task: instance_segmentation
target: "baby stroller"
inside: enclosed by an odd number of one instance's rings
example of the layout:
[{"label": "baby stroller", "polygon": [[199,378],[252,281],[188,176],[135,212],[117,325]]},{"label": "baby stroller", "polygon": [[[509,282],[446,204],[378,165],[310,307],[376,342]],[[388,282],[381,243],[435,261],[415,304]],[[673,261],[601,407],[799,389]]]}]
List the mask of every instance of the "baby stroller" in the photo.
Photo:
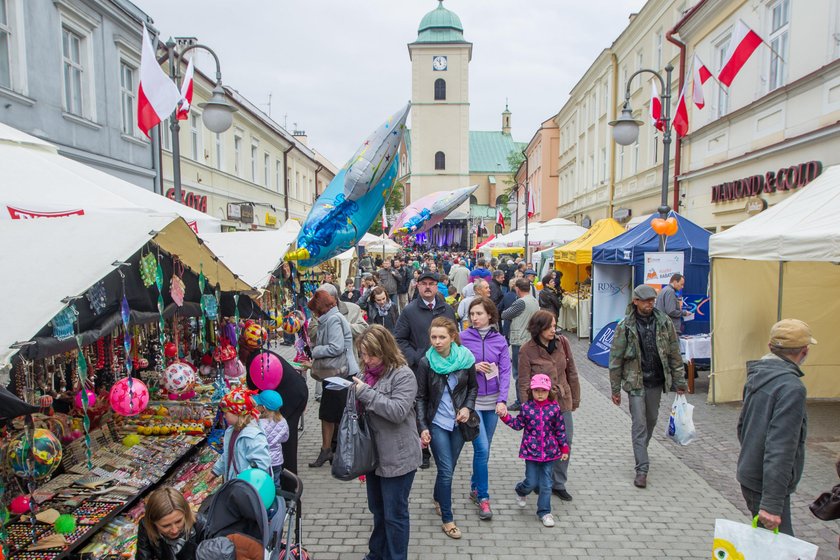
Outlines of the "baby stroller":
[{"label": "baby stroller", "polygon": [[289,560],[309,557],[301,545],[300,500],[303,491],[301,479],[285,469],[281,476],[294,484],[295,492],[285,492],[278,485],[276,502],[267,512],[255,488],[247,482],[237,479],[226,482],[215,493],[202,503],[198,513],[205,518],[204,536],[196,554],[196,560],[223,560],[235,558],[233,543],[225,537],[232,535],[244,535],[260,543],[264,550],[264,560]]}]

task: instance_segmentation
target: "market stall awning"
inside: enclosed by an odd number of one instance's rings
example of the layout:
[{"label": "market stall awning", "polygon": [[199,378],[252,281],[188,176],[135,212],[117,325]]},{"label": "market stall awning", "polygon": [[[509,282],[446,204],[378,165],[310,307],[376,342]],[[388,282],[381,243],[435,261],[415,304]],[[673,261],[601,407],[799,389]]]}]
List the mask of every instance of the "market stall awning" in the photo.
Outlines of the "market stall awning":
[{"label": "market stall awning", "polygon": [[294,243],[301,228],[300,223],[295,220],[287,220],[278,230],[217,233],[204,234],[202,237],[212,251],[233,271],[246,283],[260,290],[268,286],[273,274],[283,262],[283,258],[292,244]]},{"label": "market stall awning", "polygon": [[472,251],[476,251],[480,249],[489,243],[493,241],[496,237],[493,233],[488,238],[477,244],[475,246],[472,250]]},{"label": "market stall awning", "polygon": [[0,122],[0,166],[3,170],[0,185],[0,219],[26,219],[40,217],[69,217],[105,210],[139,210],[158,213],[171,213],[181,215],[198,233],[219,232],[221,220],[199,211],[59,154],[55,146]]},{"label": "market stall awning", "polygon": [[564,262],[576,264],[587,264],[592,262],[592,248],[622,234],[625,230],[617,221],[611,218],[596,221],[589,230],[578,238],[571,242],[561,247],[555,249],[555,262]]},{"label": "market stall awning", "polygon": [[[388,254],[396,254],[404,250],[402,246],[390,239],[385,238],[385,239],[380,238],[370,235],[375,238],[372,240],[363,240],[364,242],[365,251],[375,256],[377,254],[381,254],[383,251]],[[371,234],[366,234],[365,237],[366,237]]]},{"label": "market stall awning", "polygon": [[[550,245],[562,245],[568,243],[586,233],[586,229],[568,220],[561,218],[557,218],[547,222],[530,224],[528,232],[528,242],[531,247],[546,248]],[[496,237],[492,244],[488,244],[488,248],[499,247],[524,247],[525,241],[525,232],[524,227],[502,236]]]},{"label": "market stall awning", "polygon": [[[197,273],[202,269],[211,287],[218,284],[221,291],[252,291],[251,287],[233,274],[201,241],[183,219],[173,214],[156,214],[126,211],[85,215],[68,219],[0,220],[0,271],[0,293],[4,294],[0,304],[0,314],[8,319],[0,327],[0,365],[6,364],[16,350],[15,343],[29,340],[48,323],[71,301],[80,296],[85,305],[84,293],[95,283],[113,271],[115,267],[151,242],[165,252],[177,256],[185,267]],[[126,274],[140,274],[124,267]]]}]

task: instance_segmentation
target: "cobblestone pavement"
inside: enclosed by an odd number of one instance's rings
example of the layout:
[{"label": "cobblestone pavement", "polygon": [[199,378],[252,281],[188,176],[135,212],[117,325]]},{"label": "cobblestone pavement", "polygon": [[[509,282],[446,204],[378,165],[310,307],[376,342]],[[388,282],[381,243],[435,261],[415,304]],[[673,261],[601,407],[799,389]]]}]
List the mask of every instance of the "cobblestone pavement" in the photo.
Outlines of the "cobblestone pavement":
[{"label": "cobblestone pavement", "polygon": [[[745,515],[750,514],[745,506],[740,487],[735,477],[736,463],[740,448],[737,438],[736,427],[742,403],[710,404],[706,402],[709,385],[708,371],[701,371],[696,381],[695,394],[686,396],[695,407],[694,418],[698,439],[688,446],[675,446],[664,434],[664,428],[656,432],[655,439],[661,443],[686,466],[692,470]],[[813,401],[808,403],[808,433],[805,469],[796,493],[792,497],[793,526],[797,537],[820,546],[819,558],[836,560],[840,554],[837,549],[840,523],[820,521],[812,515],[808,507],[815,497],[829,489],[838,482],[835,463],[840,453],[840,402]],[[578,369],[583,377],[605,397],[609,397],[610,389],[607,370],[596,365],[587,359],[588,340],[580,340],[573,334],[569,336]],[[663,426],[669,414],[672,397],[664,398],[658,426]],[[621,408],[629,417],[627,405],[623,402]],[[736,520],[745,518],[741,516],[730,519]]]},{"label": "cobblestone pavement", "polygon": [[[575,416],[575,434],[568,488],[575,498],[571,504],[552,498],[557,527],[544,529],[535,517],[535,496],[529,497],[528,507],[521,511],[515,504],[513,486],[524,474],[524,463],[517,457],[520,435],[500,423],[491,452],[490,477],[494,520],[482,523],[467,495],[472,454],[471,446],[466,444],[456,469],[452,495],[456,520],[464,535],[460,541],[451,540],[443,534],[431,500],[435,469],[418,471],[411,495],[411,558],[438,559],[562,558],[566,559],[659,558],[709,558],[715,517],[746,521],[733,473],[737,450],[731,416],[737,417],[736,407],[706,407],[700,394],[692,397],[701,440],[683,449],[658,434],[650,444],[651,468],[648,488],[643,491],[632,486],[634,473],[627,406],[615,407],[604,393],[606,372],[585,360],[586,342],[578,343],[572,335],[573,348],[582,374],[582,404]],[[363,483],[343,482],[331,478],[328,465],[316,470],[305,467],[316,456],[321,442],[316,403],[312,401],[305,417],[306,427],[300,443],[300,474],[304,482],[304,544],[317,560],[361,559],[367,551],[367,540],[372,525]],[[818,469],[810,462],[803,486],[830,488],[832,479],[822,475],[830,449]],[[813,540],[826,550],[822,558],[834,558],[827,551],[832,550],[831,535],[826,532],[824,541]],[[805,523],[799,520],[798,529],[805,536]],[[289,356],[289,347],[282,347],[282,354]],[[797,521],[802,516],[797,503]],[[663,415],[668,403],[663,401]]]}]

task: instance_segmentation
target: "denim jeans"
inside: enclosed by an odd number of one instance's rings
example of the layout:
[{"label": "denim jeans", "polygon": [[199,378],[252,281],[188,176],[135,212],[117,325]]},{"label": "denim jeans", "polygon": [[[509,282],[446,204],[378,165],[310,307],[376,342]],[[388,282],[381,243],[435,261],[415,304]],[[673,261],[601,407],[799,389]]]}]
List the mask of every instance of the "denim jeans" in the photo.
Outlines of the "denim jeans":
[{"label": "denim jeans", "polygon": [[[568,469],[571,457],[565,461],[556,461],[553,470],[553,488],[557,490],[565,490],[568,474]],[[566,432],[567,443],[571,449],[573,442],[573,412],[570,410],[563,413]]]},{"label": "denim jeans", "polygon": [[430,429],[431,440],[430,445],[435,461],[437,472],[434,488],[434,500],[439,503],[441,511],[441,518],[444,523],[453,522],[452,503],[452,480],[455,467],[460,453],[464,445],[460,430],[457,426],[451,431],[444,430],[433,423]]},{"label": "denim jeans", "polygon": [[[780,532],[794,537],[791,513],[790,495],[789,494],[784,497],[783,509],[780,515],[782,521],[779,527]],[[749,509],[753,516],[758,515],[762,497],[762,493],[754,491],[742,485],[742,494]]]},{"label": "denim jeans", "polygon": [[381,477],[373,473],[366,476],[366,486],[369,508],[374,517],[373,528],[369,541],[369,552],[367,556],[368,560],[407,560],[410,528],[409,511],[409,497],[416,470],[403,475],[389,478]]},{"label": "denim jeans", "polygon": [[537,503],[537,516],[541,518],[545,515],[551,512],[552,478],[553,469],[555,461],[539,462],[526,460],[526,466],[525,479],[516,485],[515,490],[519,496],[526,496],[532,493],[535,488],[539,488],[539,495]]},{"label": "denim jeans", "polygon": [[479,436],[472,442],[474,451],[473,466],[473,471],[471,479],[471,490],[477,491],[479,500],[489,499],[489,477],[488,470],[489,454],[492,441],[498,422],[498,417],[494,411],[476,411],[480,419],[480,429]]},{"label": "denim jeans", "polygon": [[657,422],[661,399],[663,392],[661,387],[645,388],[642,395],[628,395],[631,418],[631,436],[636,465],[635,469],[637,473],[647,474],[649,470],[649,458],[647,448]]},{"label": "denim jeans", "polygon": [[515,403],[520,404],[518,388],[518,361],[519,355],[520,345],[511,345],[511,357],[512,379],[512,385],[514,389],[515,397]]}]

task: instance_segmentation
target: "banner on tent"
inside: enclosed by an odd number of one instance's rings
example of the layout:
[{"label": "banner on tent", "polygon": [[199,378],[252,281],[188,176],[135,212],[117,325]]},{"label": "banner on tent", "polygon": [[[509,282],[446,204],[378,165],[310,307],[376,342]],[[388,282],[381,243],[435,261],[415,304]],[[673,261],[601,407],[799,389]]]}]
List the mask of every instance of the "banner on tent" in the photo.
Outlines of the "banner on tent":
[{"label": "banner on tent", "polygon": [[595,263],[592,288],[593,294],[593,332],[598,332],[604,325],[622,318],[631,299],[632,287],[632,278],[633,268],[628,266],[600,265]]},{"label": "banner on tent", "polygon": [[685,294],[682,296],[683,304],[683,310],[690,313],[689,317],[684,317],[683,321],[693,320],[706,322],[710,322],[710,298],[705,295]]},{"label": "banner on tent", "polygon": [[597,335],[593,340],[587,354],[588,358],[596,364],[602,367],[609,367],[609,355],[612,342],[618,323],[614,321],[605,326]]},{"label": "banner on tent", "polygon": [[669,283],[671,277],[677,273],[684,275],[684,252],[646,252],[644,255],[644,280],[646,284],[659,285],[665,285]]}]

